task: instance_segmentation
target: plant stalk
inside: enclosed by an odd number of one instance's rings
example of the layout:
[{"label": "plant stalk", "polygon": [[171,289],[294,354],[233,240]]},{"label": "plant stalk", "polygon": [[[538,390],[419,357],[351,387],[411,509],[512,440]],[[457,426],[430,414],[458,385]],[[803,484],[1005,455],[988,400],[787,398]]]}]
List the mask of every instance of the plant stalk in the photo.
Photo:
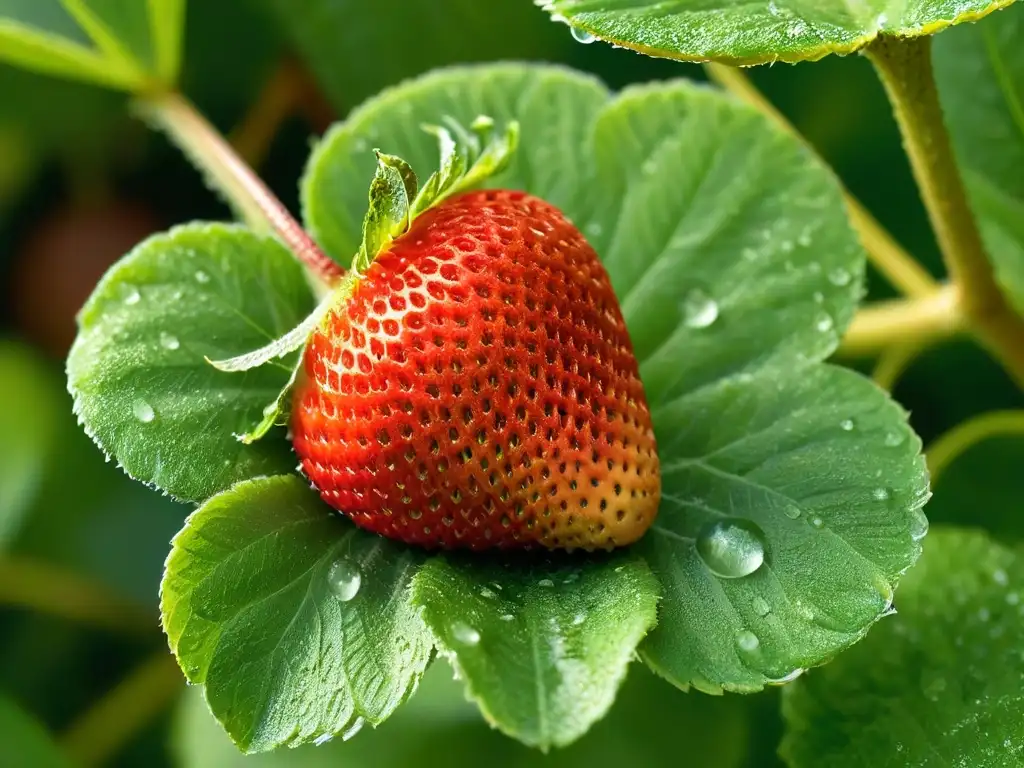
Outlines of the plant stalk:
[{"label": "plant stalk", "polygon": [[989,438],[1000,436],[1024,436],[1024,411],[997,411],[980,415],[958,425],[944,434],[929,446],[926,452],[927,460],[933,486],[946,469],[957,458],[973,446]]},{"label": "plant stalk", "polygon": [[[939,286],[929,273],[908,253],[897,242],[860,202],[847,190],[843,189],[844,200],[847,206],[851,224],[858,233],[871,262],[888,281],[905,295],[913,297],[925,296],[936,290]],[[738,68],[715,63],[705,64],[708,77],[731,93],[752,106],[790,134],[804,141],[793,125],[758,90],[748,77]]]},{"label": "plant stalk", "polygon": [[62,736],[61,743],[64,750],[73,760],[74,764],[86,768],[107,764],[113,756],[158,715],[184,687],[182,674],[174,658],[165,648],[147,659],[75,721]]},{"label": "plant stalk", "polygon": [[155,636],[158,631],[157,619],[130,602],[111,593],[102,585],[89,581],[78,575],[55,567],[21,558],[5,556],[0,559],[0,605],[21,607],[115,632],[145,637]]},{"label": "plant stalk", "polygon": [[317,279],[329,286],[334,285],[343,274],[343,270],[319,248],[278,199],[217,131],[183,96],[177,93],[161,93],[143,99],[140,103],[145,114],[173,140],[206,176],[211,186],[221,194],[244,222],[256,229],[269,230],[276,234]]},{"label": "plant stalk", "polygon": [[912,344],[923,346],[952,336],[964,329],[964,319],[960,311],[958,290],[956,286],[948,285],[923,298],[903,299],[881,302],[861,309],[856,315],[842,342],[840,352],[852,356],[865,356],[874,354],[897,345]]},{"label": "plant stalk", "polygon": [[1024,321],[1010,308],[995,281],[992,267],[987,258],[976,222],[970,209],[945,125],[932,70],[930,36],[900,40],[882,35],[866,48],[866,53],[876,69],[889,97],[910,163],[951,280],[960,287],[960,307],[972,329],[1020,385],[1024,387]]}]

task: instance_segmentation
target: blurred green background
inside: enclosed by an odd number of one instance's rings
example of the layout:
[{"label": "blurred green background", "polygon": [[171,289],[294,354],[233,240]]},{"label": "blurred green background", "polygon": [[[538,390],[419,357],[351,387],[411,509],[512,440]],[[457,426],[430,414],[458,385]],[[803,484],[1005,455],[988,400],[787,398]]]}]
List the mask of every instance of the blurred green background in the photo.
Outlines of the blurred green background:
[{"label": "blurred green background", "polygon": [[[145,692],[116,686],[165,645],[156,616],[159,575],[170,540],[189,510],[129,480],[95,449],[76,424],[64,386],[63,360],[74,334],[74,314],[106,268],[147,234],[190,219],[224,219],[228,214],[175,149],[132,117],[125,97],[0,66],[0,415],[0,547],[11,559],[0,567],[0,688],[81,753],[116,766],[270,766],[527,765],[619,766],[627,763],[705,766],[774,766],[779,731],[777,690],[749,698],[679,693],[635,665],[612,714],[577,745],[551,756],[532,753],[486,728],[442,664],[435,665],[414,701],[382,729],[349,742],[251,759],[238,756],[209,718],[198,695],[164,670],[148,679],[174,695],[148,717]],[[614,88],[655,79],[704,77],[700,66],[651,59],[599,43],[584,46],[527,0],[192,0],[188,10],[184,89],[221,130],[235,137],[282,199],[295,210],[298,179],[314,136],[379,89],[432,68],[460,62],[503,59],[545,60],[592,72]],[[758,69],[750,74],[896,238],[938,275],[939,260],[880,85],[865,59],[855,56]],[[980,411],[1023,406],[1021,395],[987,355],[965,342],[934,349],[915,363],[894,391],[926,442]],[[967,522],[985,513],[1007,537],[1021,530],[1013,511],[1024,450],[1019,441],[1002,440],[977,447],[947,473],[928,512],[931,519]],[[39,566],[70,571],[112,593],[141,617],[131,633],[41,614],[17,605],[10,584],[32,582]],[[92,599],[89,583],[55,581],[48,599],[66,603],[67,613]],[[870,298],[890,297],[893,291],[873,272],[869,277]],[[114,689],[123,697],[112,712],[89,709]],[[106,727],[132,733],[116,748],[104,744]],[[0,766],[43,765],[4,753],[0,742]]]}]

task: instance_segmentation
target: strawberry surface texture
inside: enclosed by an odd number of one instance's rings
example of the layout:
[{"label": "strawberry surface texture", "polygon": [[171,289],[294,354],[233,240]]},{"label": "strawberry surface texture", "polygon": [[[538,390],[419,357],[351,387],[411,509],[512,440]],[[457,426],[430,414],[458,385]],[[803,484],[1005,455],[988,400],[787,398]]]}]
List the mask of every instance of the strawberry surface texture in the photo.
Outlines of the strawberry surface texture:
[{"label": "strawberry surface texture", "polygon": [[303,369],[293,398],[292,437],[303,470],[325,501],[362,527],[386,536],[429,548],[490,548],[609,549],[636,541],[653,522],[660,500],[660,471],[651,419],[624,319],[607,274],[592,247],[556,207],[521,191],[488,190],[460,194],[423,213],[344,290],[305,346]]}]

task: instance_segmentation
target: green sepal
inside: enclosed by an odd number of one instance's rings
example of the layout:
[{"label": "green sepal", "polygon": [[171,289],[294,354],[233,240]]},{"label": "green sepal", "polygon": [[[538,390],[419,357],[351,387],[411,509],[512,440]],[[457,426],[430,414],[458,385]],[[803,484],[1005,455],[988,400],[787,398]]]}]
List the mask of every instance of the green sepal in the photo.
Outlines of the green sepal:
[{"label": "green sepal", "polygon": [[452,118],[444,118],[445,126],[424,125],[424,129],[438,138],[440,155],[439,170],[432,174],[421,189],[410,165],[400,158],[374,150],[378,161],[376,172],[370,186],[368,209],[364,219],[362,243],[353,260],[352,269],[357,274],[364,273],[393,240],[407,232],[416,217],[455,194],[471,189],[505,169],[518,145],[519,127],[518,122],[510,121],[502,132],[495,132],[493,118],[479,115],[468,130]]}]

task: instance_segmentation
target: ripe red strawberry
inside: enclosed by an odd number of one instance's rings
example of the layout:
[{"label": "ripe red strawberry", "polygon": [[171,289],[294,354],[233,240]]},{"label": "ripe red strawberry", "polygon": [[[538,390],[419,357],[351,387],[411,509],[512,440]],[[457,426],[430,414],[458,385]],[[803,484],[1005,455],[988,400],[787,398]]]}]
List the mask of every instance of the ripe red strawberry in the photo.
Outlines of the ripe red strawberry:
[{"label": "ripe red strawberry", "polygon": [[554,206],[522,192],[490,190],[461,194],[425,212],[372,263],[349,298],[333,308],[307,342],[303,375],[295,390],[291,432],[302,467],[325,501],[366,529],[420,546],[454,548],[529,547],[600,549],[628,544],[639,538],[655,518],[660,498],[660,473],[651,421],[626,327],[605,270],[579,231]]}]

